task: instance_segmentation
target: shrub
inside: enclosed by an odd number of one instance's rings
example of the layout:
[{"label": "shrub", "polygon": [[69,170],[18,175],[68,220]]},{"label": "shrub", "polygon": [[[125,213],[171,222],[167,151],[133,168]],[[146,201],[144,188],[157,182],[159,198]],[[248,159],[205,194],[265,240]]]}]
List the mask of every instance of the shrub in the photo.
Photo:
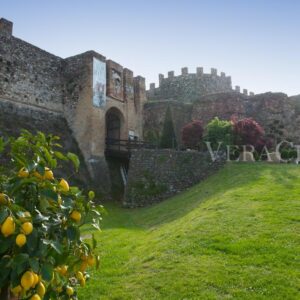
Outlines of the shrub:
[{"label": "shrub", "polygon": [[160,141],[160,147],[163,148],[176,148],[177,146],[177,144],[175,132],[172,117],[170,107],[168,107],[166,112],[163,129]]},{"label": "shrub", "polygon": [[159,145],[159,133],[154,130],[150,130],[152,129],[145,131],[144,134],[144,140],[149,143],[153,145]]},{"label": "shrub", "polygon": [[23,130],[19,138],[10,138],[5,142],[0,138],[1,159],[6,161],[7,171],[0,176],[0,222],[1,226],[0,241],[0,277],[1,299],[9,299],[9,294],[14,295],[20,299],[77,299],[76,292],[76,286],[85,284],[88,266],[98,265],[99,260],[94,251],[96,243],[93,237],[91,245],[81,237],[80,228],[87,223],[91,223],[94,227],[99,228],[100,214],[93,201],[94,192],[90,191],[87,197],[77,186],[69,186],[67,180],[62,178],[55,178],[55,169],[60,161],[71,161],[78,170],[79,162],[77,156],[71,153],[65,154],[59,151],[58,137],[52,136],[45,136],[42,132],[35,135]]},{"label": "shrub", "polygon": [[233,125],[234,141],[236,145],[253,145],[255,149],[260,148],[261,148],[265,141],[264,138],[264,130],[254,119],[250,118],[243,118],[245,119],[237,120],[233,120]]},{"label": "shrub", "polygon": [[233,124],[231,121],[221,120],[217,117],[213,119],[207,124],[206,129],[206,135],[205,140],[211,143],[212,150],[216,150],[218,147],[220,142],[221,142],[223,147],[227,145],[231,145],[233,142]]},{"label": "shrub", "polygon": [[203,135],[203,128],[202,121],[198,120],[195,120],[185,125],[182,129],[182,141],[187,148],[194,149],[198,149]]}]

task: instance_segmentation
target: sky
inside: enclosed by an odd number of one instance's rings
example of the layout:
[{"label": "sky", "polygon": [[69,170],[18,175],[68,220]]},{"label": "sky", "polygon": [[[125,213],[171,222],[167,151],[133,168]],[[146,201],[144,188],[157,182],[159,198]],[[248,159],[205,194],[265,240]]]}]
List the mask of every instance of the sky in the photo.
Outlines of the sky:
[{"label": "sky", "polygon": [[134,75],[140,75],[146,78],[147,88],[151,82],[158,83],[158,73],[166,75],[168,71],[175,71],[175,75],[180,75],[182,67],[188,67],[190,73],[195,73],[196,67],[203,66],[205,73],[209,73],[211,68],[218,68],[218,73],[223,72],[232,77],[233,86],[238,85],[256,93],[268,92],[283,92],[289,95],[300,94],[300,82],[299,78],[300,66],[300,1],[296,0],[162,0],[141,1],[135,0],[80,0],[0,0],[0,16],[14,22],[14,35],[47,51],[64,58],[90,50],[94,50],[105,56],[134,71]]}]

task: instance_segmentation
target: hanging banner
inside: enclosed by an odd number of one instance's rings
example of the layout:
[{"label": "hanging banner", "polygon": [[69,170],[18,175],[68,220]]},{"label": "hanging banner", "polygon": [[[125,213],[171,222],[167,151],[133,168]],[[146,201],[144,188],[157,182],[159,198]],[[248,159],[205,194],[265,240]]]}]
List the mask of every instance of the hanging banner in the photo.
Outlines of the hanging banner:
[{"label": "hanging banner", "polygon": [[93,58],[93,106],[101,108],[105,107],[106,103],[106,63],[99,60],[100,59]]}]

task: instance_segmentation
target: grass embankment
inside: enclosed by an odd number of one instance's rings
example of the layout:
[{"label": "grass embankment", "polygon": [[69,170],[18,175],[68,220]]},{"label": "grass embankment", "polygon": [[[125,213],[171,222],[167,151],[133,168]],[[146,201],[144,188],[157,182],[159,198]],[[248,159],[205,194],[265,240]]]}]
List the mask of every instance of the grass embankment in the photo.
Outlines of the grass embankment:
[{"label": "grass embankment", "polygon": [[127,210],[111,204],[106,205],[109,214],[104,217],[102,233],[96,233],[102,261],[100,270],[94,272],[92,280],[80,292],[80,299],[251,299],[300,299],[300,167],[295,165],[242,164],[232,163],[211,177],[187,191],[162,203],[148,208]]}]

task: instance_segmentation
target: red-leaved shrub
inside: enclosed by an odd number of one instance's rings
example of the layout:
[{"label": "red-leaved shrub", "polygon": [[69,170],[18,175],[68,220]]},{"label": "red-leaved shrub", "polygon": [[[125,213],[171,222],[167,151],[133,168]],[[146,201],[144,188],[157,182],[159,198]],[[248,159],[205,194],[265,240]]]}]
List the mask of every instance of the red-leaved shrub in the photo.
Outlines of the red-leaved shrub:
[{"label": "red-leaved shrub", "polygon": [[264,135],[265,134],[264,130],[254,119],[250,118],[245,118],[240,120],[235,119],[231,121],[233,121],[233,128],[235,144],[238,145],[250,145],[254,146],[254,148],[258,150],[257,148],[262,148],[263,146],[266,142]]},{"label": "red-leaved shrub", "polygon": [[195,120],[185,125],[182,129],[181,135],[183,144],[188,148],[193,149],[198,149],[200,143],[203,135],[203,126],[202,121],[198,120]]}]

